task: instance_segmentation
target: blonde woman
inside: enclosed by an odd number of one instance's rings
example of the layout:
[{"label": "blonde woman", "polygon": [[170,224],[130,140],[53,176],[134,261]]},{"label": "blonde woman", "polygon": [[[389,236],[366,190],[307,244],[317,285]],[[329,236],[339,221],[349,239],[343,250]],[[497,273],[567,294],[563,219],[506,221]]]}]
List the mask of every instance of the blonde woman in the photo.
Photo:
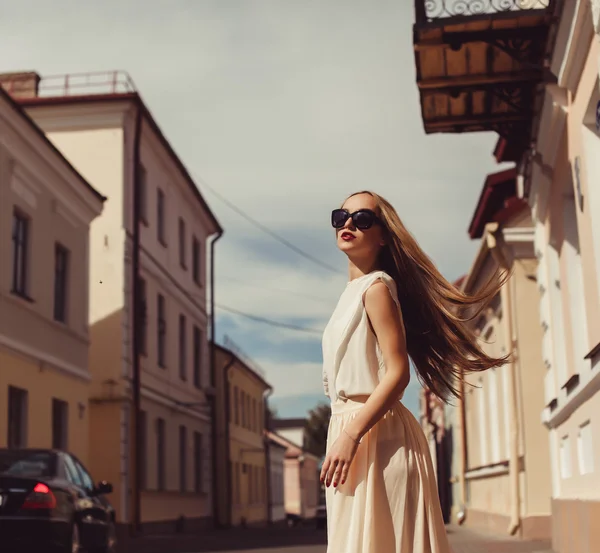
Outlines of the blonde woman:
[{"label": "blonde woman", "polygon": [[385,199],[372,192],[360,192],[349,197],[341,208],[332,211],[332,224],[336,231],[337,246],[347,255],[349,263],[349,281],[325,330],[323,338],[323,374],[325,393],[331,398],[332,414],[328,435],[327,451],[321,474],[326,490],[328,529],[328,553],[450,553],[438,497],[436,480],[426,440],[417,421],[400,401],[410,379],[409,362],[410,357],[421,381],[442,399],[457,395],[458,366],[467,373],[504,365],[506,358],[495,359],[485,354],[464,324],[464,313],[468,308],[472,319],[495,295],[504,281],[493,280],[477,297],[465,296],[443,277],[403,225],[394,209]]}]

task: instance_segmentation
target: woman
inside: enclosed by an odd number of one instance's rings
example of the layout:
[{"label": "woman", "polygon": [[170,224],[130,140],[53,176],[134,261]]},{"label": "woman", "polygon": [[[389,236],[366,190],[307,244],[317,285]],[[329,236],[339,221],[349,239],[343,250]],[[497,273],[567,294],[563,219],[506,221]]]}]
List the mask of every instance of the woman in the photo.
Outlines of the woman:
[{"label": "woman", "polygon": [[328,529],[328,553],[450,553],[439,501],[436,482],[427,442],[417,421],[400,401],[410,379],[409,356],[423,384],[444,400],[458,393],[456,385],[462,371],[471,372],[501,366],[507,358],[490,358],[478,346],[477,341],[464,324],[466,310],[473,319],[496,294],[506,278],[491,281],[477,297],[467,297],[444,279],[402,224],[395,210],[385,199],[371,192],[361,192],[348,197],[342,208],[332,211],[332,224],[336,230],[337,246],[348,256],[350,279],[326,328],[323,336],[324,388],[332,403],[326,456],[321,473],[321,480],[326,486]]}]

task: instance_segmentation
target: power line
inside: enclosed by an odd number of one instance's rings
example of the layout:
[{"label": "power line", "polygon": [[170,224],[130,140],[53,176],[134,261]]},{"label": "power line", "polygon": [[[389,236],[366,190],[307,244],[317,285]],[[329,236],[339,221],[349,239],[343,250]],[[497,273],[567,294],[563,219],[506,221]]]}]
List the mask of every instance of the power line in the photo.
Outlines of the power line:
[{"label": "power line", "polygon": [[226,280],[231,282],[235,282],[246,286],[254,288],[271,292],[277,292],[281,293],[288,294],[313,300],[321,303],[330,301],[331,300],[323,297],[315,296],[301,292],[294,291],[289,289],[279,288],[267,286],[261,286],[253,282],[249,282],[245,280],[232,277],[228,276],[218,277],[222,280]]},{"label": "power line", "polygon": [[341,274],[339,270],[331,266],[316,258],[310,254],[305,252],[290,242],[280,236],[270,229],[254,219],[249,215],[230,201],[224,197],[202,179],[195,175],[194,176],[195,180],[200,182],[207,189],[224,203],[231,209],[249,222],[254,225],[267,234],[299,255],[319,266],[332,272]]},{"label": "power line", "polygon": [[221,304],[215,304],[219,309],[259,322],[273,326],[285,328],[291,330],[322,335],[323,334],[323,330],[307,327],[303,327],[286,323],[280,322],[265,318],[245,313],[232,308],[230,308]]}]

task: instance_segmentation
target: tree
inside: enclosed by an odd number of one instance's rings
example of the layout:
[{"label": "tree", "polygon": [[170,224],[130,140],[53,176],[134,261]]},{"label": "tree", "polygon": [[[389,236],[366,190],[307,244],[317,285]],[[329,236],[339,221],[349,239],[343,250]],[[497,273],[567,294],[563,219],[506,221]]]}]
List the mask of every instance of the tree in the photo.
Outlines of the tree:
[{"label": "tree", "polygon": [[306,450],[311,453],[321,458],[325,455],[328,429],[331,413],[330,405],[322,403],[310,411],[306,426]]}]

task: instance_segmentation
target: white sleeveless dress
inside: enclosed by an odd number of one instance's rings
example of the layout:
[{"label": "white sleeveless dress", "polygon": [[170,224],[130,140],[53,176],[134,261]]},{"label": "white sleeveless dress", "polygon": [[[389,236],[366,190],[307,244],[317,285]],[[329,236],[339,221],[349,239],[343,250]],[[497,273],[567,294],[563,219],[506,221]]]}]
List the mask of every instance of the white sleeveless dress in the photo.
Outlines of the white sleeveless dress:
[{"label": "white sleeveless dress", "polygon": [[[418,422],[402,403],[398,403],[362,438],[345,484],[326,488],[328,539],[327,553],[451,553],[439,502],[436,479],[426,439]],[[323,376],[325,393],[331,400],[332,414],[328,434],[328,450],[374,390],[386,370],[376,338],[370,326],[363,302],[364,294],[372,284],[379,280],[385,283],[399,309],[396,287],[392,277],[378,270],[348,283],[324,332],[323,341]]]}]

